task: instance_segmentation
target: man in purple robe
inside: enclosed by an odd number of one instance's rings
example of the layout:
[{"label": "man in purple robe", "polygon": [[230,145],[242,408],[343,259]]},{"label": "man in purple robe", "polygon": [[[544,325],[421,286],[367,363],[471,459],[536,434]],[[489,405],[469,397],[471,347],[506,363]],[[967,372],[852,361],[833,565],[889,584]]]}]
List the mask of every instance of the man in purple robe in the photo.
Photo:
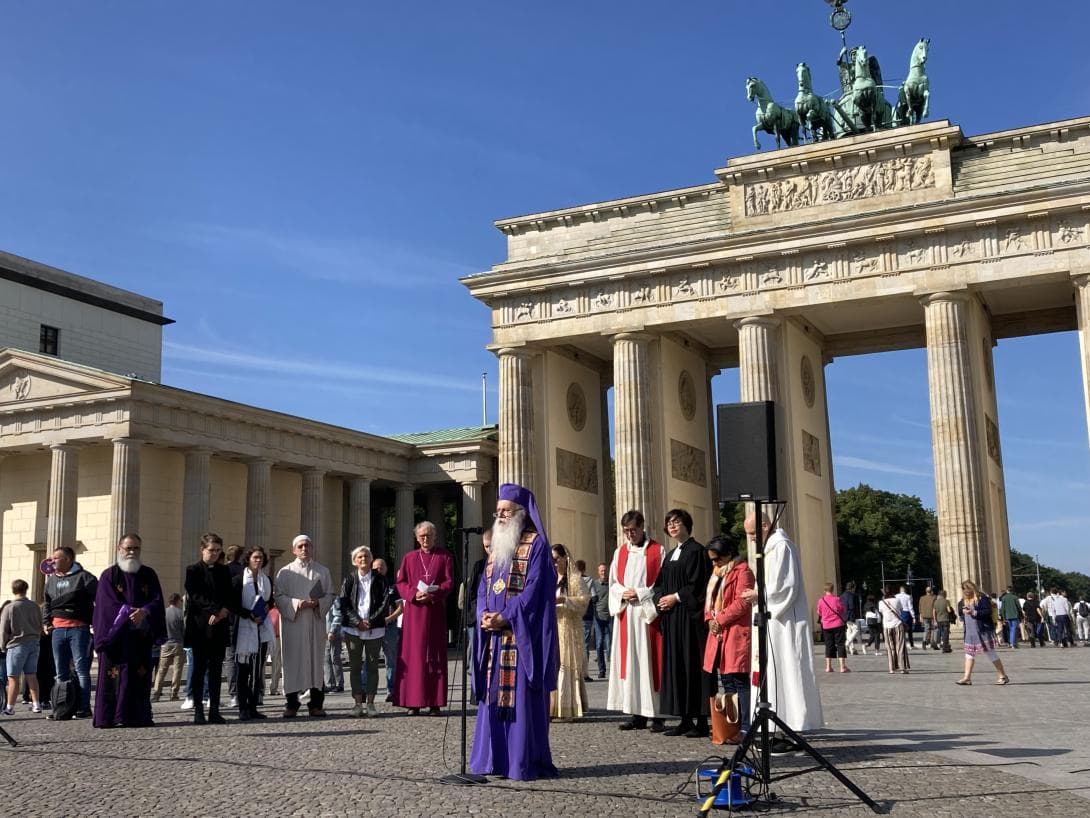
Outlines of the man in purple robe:
[{"label": "man in purple robe", "polygon": [[558,776],[549,745],[549,693],[556,688],[559,658],[555,602],[556,574],[549,545],[532,492],[519,485],[503,484],[499,492],[490,554],[479,586],[477,608],[479,626],[473,657],[473,691],[479,707],[469,770],[478,774],[493,774],[521,780]]},{"label": "man in purple robe", "polygon": [[450,552],[439,544],[435,524],[425,521],[415,526],[414,533],[419,547],[408,553],[402,560],[396,579],[397,592],[405,602],[400,651],[397,666],[393,703],[415,716],[423,706],[429,708],[429,715],[438,716],[447,700],[447,633],[446,600],[453,587],[453,558]]},{"label": "man in purple robe", "polygon": [[152,649],[155,643],[166,639],[165,612],[160,583],[154,570],[140,564],[141,540],[137,534],[124,534],[118,544],[116,563],[102,573],[98,582],[93,619],[94,646],[98,656],[98,677],[93,725],[100,728],[153,726],[150,696],[155,667],[152,661]]}]

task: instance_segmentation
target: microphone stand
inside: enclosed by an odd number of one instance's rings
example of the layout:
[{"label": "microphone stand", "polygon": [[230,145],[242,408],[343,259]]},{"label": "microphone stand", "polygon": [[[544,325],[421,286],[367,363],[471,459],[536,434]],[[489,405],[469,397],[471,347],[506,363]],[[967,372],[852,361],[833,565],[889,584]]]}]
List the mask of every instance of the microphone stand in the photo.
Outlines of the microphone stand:
[{"label": "microphone stand", "polygon": [[467,746],[468,682],[469,644],[466,635],[468,624],[468,613],[470,606],[470,589],[468,584],[470,579],[469,548],[469,538],[471,534],[480,535],[484,530],[479,527],[471,528],[455,529],[454,534],[462,534],[462,555],[464,596],[460,620],[459,641],[462,646],[462,702],[461,725],[461,759],[460,772],[443,776],[439,779],[440,783],[463,786],[488,784],[487,777],[467,772]]}]

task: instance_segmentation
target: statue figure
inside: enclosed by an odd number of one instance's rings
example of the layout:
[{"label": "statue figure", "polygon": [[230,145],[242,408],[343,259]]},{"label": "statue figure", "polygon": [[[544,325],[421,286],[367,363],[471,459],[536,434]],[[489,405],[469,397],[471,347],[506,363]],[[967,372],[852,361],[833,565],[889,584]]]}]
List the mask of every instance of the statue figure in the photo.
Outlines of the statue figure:
[{"label": "statue figure", "polygon": [[929,106],[929,88],[928,79],[925,73],[925,66],[928,56],[929,38],[921,38],[912,51],[908,76],[899,88],[898,108],[904,98],[905,124],[918,124],[928,116]]},{"label": "statue figure", "polygon": [[804,61],[797,65],[798,92],[795,102],[795,110],[804,133],[811,142],[830,139],[834,137],[831,106],[824,99],[813,92],[810,69]]},{"label": "statue figure", "polygon": [[842,48],[837,61],[842,91],[841,99],[833,105],[834,115],[834,126],[837,136],[845,136],[865,132],[871,132],[892,127],[893,121],[893,111],[883,92],[881,69],[877,59],[868,55],[865,46],[858,46],[850,50],[846,47]]},{"label": "statue figure", "polygon": [[755,76],[746,79],[746,93],[748,101],[758,100],[755,114],[756,124],[753,128],[753,139],[755,148],[760,149],[760,144],[757,137],[758,132],[762,130],[775,136],[777,148],[781,146],[781,140],[792,146],[798,145],[800,122],[795,111],[780,105],[773,100],[765,84]]}]

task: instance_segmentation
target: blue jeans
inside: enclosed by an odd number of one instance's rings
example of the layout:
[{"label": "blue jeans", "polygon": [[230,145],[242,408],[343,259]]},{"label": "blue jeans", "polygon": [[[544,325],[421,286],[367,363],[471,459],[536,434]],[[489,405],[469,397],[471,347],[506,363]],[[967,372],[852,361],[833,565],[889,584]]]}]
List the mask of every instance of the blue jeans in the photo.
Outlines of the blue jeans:
[{"label": "blue jeans", "polygon": [[1019,619],[1007,619],[1006,622],[1007,628],[1008,644],[1013,647],[1017,645],[1017,643],[1019,632]]},{"label": "blue jeans", "polygon": [[597,642],[597,660],[599,675],[603,677],[606,672],[606,664],[610,657],[612,634],[613,618],[608,618],[604,620],[597,617],[597,614],[593,620],[595,629]]},{"label": "blue jeans", "polygon": [[396,668],[400,650],[401,628],[396,626],[386,626],[383,647],[383,653],[386,666],[386,683],[388,695],[392,694],[396,680]]},{"label": "blue jeans", "polygon": [[91,640],[89,626],[80,627],[59,627],[52,630],[51,643],[57,680],[64,682],[71,679],[71,668],[74,663],[76,675],[80,690],[80,712],[90,712],[91,680],[90,676],[91,656]]},{"label": "blue jeans", "polygon": [[751,692],[749,674],[745,673],[721,673],[720,678],[721,690],[725,693],[736,693],[738,698],[738,707],[740,718],[740,726],[743,733],[749,730],[751,722],[751,710],[750,706]]}]

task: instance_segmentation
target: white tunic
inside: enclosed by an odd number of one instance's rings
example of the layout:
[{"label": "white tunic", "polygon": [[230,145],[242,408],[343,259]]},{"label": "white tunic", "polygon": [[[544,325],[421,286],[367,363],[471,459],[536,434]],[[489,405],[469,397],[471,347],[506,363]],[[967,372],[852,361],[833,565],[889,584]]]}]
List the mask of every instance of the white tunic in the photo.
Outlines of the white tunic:
[{"label": "white tunic", "polygon": [[[770,618],[769,623],[768,694],[770,703],[779,716],[794,730],[810,730],[822,727],[823,719],[820,697],[813,668],[813,644],[808,607],[797,548],[787,537],[782,529],[777,529],[765,543],[766,599]],[[754,629],[753,645],[757,647],[757,633]],[[752,700],[758,701],[756,688]]]},{"label": "white tunic", "polygon": [[[284,693],[294,693],[310,689],[321,689],[324,682],[324,656],[326,645],[326,614],[331,606],[335,596],[330,573],[326,567],[312,560],[305,564],[297,559],[278,571],[275,583],[275,600],[281,615],[281,640],[283,659]],[[317,585],[319,608],[299,610],[299,604],[310,598]]]},{"label": "white tunic", "polygon": [[[646,547],[637,547],[625,542],[615,552],[609,574],[609,611],[614,620],[610,658],[607,709],[650,718],[659,718],[659,692],[653,687],[651,650],[647,625],[659,618],[647,577],[646,560]],[[621,549],[627,549],[624,577],[618,577],[618,555]],[[628,603],[621,598],[626,588],[634,588],[638,595],[637,603]],[[626,678],[621,679],[622,628],[624,633]],[[622,611],[627,611],[623,624],[619,616]]]}]

